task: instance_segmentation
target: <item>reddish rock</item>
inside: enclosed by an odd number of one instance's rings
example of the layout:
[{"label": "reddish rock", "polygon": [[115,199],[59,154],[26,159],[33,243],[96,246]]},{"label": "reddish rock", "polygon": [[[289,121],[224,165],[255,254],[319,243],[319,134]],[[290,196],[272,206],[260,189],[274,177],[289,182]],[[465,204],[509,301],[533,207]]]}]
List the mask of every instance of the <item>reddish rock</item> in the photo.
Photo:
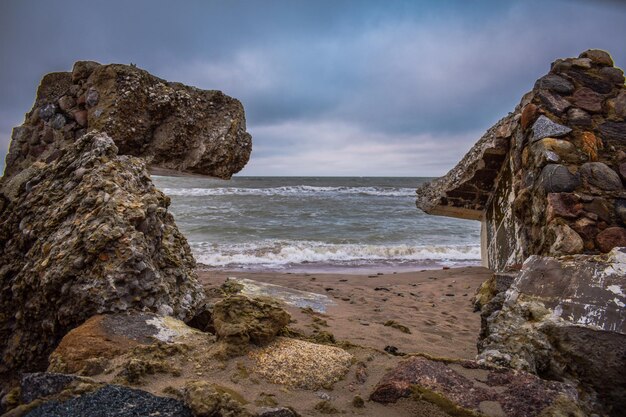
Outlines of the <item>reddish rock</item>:
[{"label": "reddish rock", "polygon": [[588,87],[584,87],[579,89],[573,94],[572,99],[573,103],[578,107],[582,109],[586,110],[590,112],[600,112],[602,109],[602,96],[596,93]]},{"label": "reddish rock", "polygon": [[572,193],[549,193],[547,196],[547,221],[549,222],[556,217],[571,218],[576,218],[581,212],[582,206],[577,195]]},{"label": "reddish rock", "polygon": [[594,241],[599,231],[595,221],[587,217],[583,217],[575,221],[571,227],[584,239],[585,250],[593,250],[595,246]]},{"label": "reddish rock", "polygon": [[602,220],[606,222],[610,222],[611,217],[611,213],[613,209],[610,203],[606,199],[599,197],[595,197],[592,201],[584,203],[584,208],[588,213],[592,213],[598,216]]},{"label": "reddish rock", "polygon": [[576,405],[577,395],[574,389],[562,383],[544,380],[528,373],[506,369],[498,369],[482,366],[470,361],[458,364],[449,364],[420,357],[413,357],[402,362],[393,370],[383,377],[370,396],[370,400],[382,403],[392,403],[404,397],[408,397],[417,392],[421,394],[423,399],[449,408],[454,415],[493,414],[486,411],[488,407],[494,407],[500,411],[495,414],[513,417],[530,417],[539,415],[550,407],[562,407],[566,402],[572,411],[580,411]]},{"label": "reddish rock", "polygon": [[598,247],[602,252],[607,253],[615,247],[626,247],[626,229],[619,227],[610,227],[600,232],[596,237],[596,242]]},{"label": "reddish rock", "polygon": [[86,127],[88,122],[88,118],[87,111],[85,110],[78,110],[73,113],[74,118],[78,124],[82,127]]},{"label": "reddish rock", "polygon": [[525,130],[533,123],[537,116],[537,106],[531,103],[524,107],[521,116],[521,125],[523,130]]}]

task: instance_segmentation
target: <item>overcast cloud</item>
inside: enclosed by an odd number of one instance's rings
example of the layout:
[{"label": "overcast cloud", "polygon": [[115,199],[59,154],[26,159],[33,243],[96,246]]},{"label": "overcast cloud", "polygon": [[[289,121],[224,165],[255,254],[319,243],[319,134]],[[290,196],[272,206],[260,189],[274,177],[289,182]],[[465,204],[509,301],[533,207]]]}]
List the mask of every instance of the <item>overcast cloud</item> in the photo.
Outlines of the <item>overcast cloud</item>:
[{"label": "overcast cloud", "polygon": [[610,50],[618,66],[626,66],[626,8],[621,2],[560,0],[548,1],[286,1],[199,1],[175,2],[148,0],[92,2],[83,1],[5,0],[0,4],[0,87],[0,154],[4,160],[13,126],[19,125],[32,104],[37,84],[45,72],[70,70],[74,61],[88,59],[103,62],[134,63],[160,77],[209,89],[219,89],[243,101],[253,142],[253,156],[241,175],[348,175],[439,176],[451,168],[487,128],[512,109],[556,58],[574,56],[591,47]]}]

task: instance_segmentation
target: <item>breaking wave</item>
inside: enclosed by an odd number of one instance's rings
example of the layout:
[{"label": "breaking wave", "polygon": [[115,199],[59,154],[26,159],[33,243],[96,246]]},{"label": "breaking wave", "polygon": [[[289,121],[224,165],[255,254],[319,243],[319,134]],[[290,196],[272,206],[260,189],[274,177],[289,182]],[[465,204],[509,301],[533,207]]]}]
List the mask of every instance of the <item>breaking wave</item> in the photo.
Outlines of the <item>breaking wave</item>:
[{"label": "breaking wave", "polygon": [[264,188],[243,188],[233,187],[211,188],[167,188],[161,189],[165,194],[171,196],[216,196],[227,195],[270,196],[318,196],[341,195],[385,196],[388,197],[415,197],[415,188],[373,187],[325,187],[317,186],[299,185],[297,186],[287,186]]}]

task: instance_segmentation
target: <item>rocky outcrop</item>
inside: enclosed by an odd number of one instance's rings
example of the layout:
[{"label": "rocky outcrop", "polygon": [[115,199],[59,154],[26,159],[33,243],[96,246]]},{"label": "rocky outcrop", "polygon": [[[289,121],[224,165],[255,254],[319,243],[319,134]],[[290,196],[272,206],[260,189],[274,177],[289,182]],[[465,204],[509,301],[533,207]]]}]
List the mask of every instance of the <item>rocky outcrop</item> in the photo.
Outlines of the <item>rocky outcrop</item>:
[{"label": "rocky outcrop", "polygon": [[105,133],[89,132],[61,150],[55,159],[31,164],[28,168],[8,178],[3,191],[5,205],[0,216],[0,372],[18,368],[25,370],[38,368],[66,332],[95,314],[121,312],[133,309],[157,312],[187,320],[194,315],[205,297],[195,277],[195,262],[185,239],[176,228],[172,215],[168,212],[169,198],[154,187],[142,159],[119,155],[113,140]]},{"label": "rocky outcrop", "polygon": [[626,296],[623,289],[626,284],[626,248],[616,249],[605,255],[582,255],[560,258],[533,256],[529,258],[507,292],[502,297],[497,308],[491,309],[484,322],[479,346],[481,362],[507,366],[532,372],[551,379],[575,381],[584,395],[584,400],[597,410],[617,416],[626,406],[624,395],[626,380],[623,370],[626,364]]},{"label": "rocky outcrop", "polygon": [[559,382],[542,380],[536,376],[525,372],[481,366],[474,362],[450,363],[419,357],[413,357],[402,362],[398,366],[383,377],[370,396],[371,401],[386,403],[395,402],[404,397],[414,396],[433,403],[451,415],[460,416],[519,417],[548,416],[558,416],[563,415],[581,417],[585,415],[577,404],[577,393],[572,387]]},{"label": "rocky outcrop", "polygon": [[530,255],[569,255],[581,253],[606,253],[614,247],[626,245],[624,176],[620,177],[620,170],[626,162],[626,91],[623,72],[614,66],[609,55],[601,50],[586,51],[578,58],[559,60],[553,63],[549,74],[539,79],[531,92],[525,95],[515,110],[486,132],[460,163],[445,176],[417,189],[417,206],[428,213],[482,220],[483,263],[497,272],[519,267]]},{"label": "rocky outcrop", "polygon": [[52,73],[44,76],[38,89],[33,109],[27,113],[24,124],[13,130],[11,146],[6,159],[5,177],[11,177],[29,166],[35,161],[52,159],[63,149],[87,132],[94,130],[105,132],[115,141],[121,155],[140,156],[152,168],[208,175],[227,179],[244,167],[251,153],[251,136],[247,133],[243,107],[239,101],[214,90],[203,90],[160,79],[134,66],[113,64],[103,65],[88,61],[78,61],[71,72]]}]

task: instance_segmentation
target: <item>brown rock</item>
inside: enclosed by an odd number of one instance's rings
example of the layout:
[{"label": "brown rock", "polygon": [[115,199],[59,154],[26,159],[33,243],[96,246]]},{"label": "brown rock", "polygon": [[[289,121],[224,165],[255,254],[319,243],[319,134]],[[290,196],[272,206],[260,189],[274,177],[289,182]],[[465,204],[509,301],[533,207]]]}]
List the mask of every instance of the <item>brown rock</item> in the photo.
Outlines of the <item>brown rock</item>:
[{"label": "brown rock", "polygon": [[603,148],[603,142],[598,138],[591,132],[584,132],[580,135],[581,147],[582,151],[587,155],[588,160],[593,162],[598,160],[598,151]]},{"label": "brown rock", "polygon": [[584,242],[580,236],[572,228],[566,224],[558,221],[553,221],[548,227],[548,235],[553,242],[549,250],[549,254],[556,256],[577,254],[582,252],[584,248]]},{"label": "brown rock", "polygon": [[610,203],[604,198],[600,197],[595,197],[590,201],[584,203],[584,208],[586,212],[592,213],[602,220],[606,222],[610,222],[611,218],[612,207]]},{"label": "brown rock", "polygon": [[609,227],[599,233],[596,237],[596,242],[598,247],[603,253],[607,253],[611,251],[614,247],[626,247],[626,229],[619,227]]},{"label": "brown rock", "polygon": [[619,165],[619,172],[622,179],[622,180],[626,181],[626,162],[624,162]]},{"label": "brown rock", "polygon": [[590,115],[584,111],[580,109],[574,108],[570,108],[567,113],[568,119],[569,124],[575,126],[588,127],[592,127],[592,119]]},{"label": "brown rock", "polygon": [[524,107],[521,116],[521,125],[523,130],[525,130],[532,125],[538,115],[537,110],[538,110],[536,104],[531,103]]},{"label": "brown rock", "polygon": [[572,193],[549,193],[547,196],[547,221],[550,222],[556,217],[571,218],[576,218],[582,212],[582,203],[580,203],[578,196]]},{"label": "brown rock", "polygon": [[562,115],[571,105],[571,103],[560,96],[556,94],[552,93],[548,91],[539,91],[538,96],[545,107],[551,112],[557,115]]},{"label": "brown rock", "polygon": [[588,58],[594,63],[598,65],[612,67],[614,64],[613,60],[608,52],[602,50],[596,49],[591,49],[584,52],[579,55],[580,58]]},{"label": "brown rock", "polygon": [[607,80],[615,85],[619,86],[623,86],[625,81],[624,72],[620,68],[612,67],[605,67],[600,70],[600,75]]},{"label": "brown rock", "polygon": [[58,102],[59,106],[59,108],[66,113],[77,104],[73,97],[65,95],[60,98]]},{"label": "brown rock", "polygon": [[601,162],[589,162],[582,165],[579,170],[583,183],[592,189],[596,189],[608,191],[618,191],[624,188],[618,174],[605,164]]},{"label": "brown rock", "polygon": [[585,243],[585,250],[593,250],[595,246],[594,241],[599,231],[595,221],[587,217],[583,217],[575,221],[575,222],[571,227],[584,239]]},{"label": "brown rock", "polygon": [[417,392],[423,400],[429,401],[441,407],[452,415],[484,415],[485,408],[490,406],[498,410],[500,415],[512,417],[533,417],[544,413],[557,412],[556,408],[562,407],[571,408],[573,416],[584,416],[577,404],[577,396],[574,389],[562,383],[543,380],[533,375],[523,372],[485,367],[469,361],[457,364],[449,364],[420,357],[413,357],[402,362],[398,366],[383,377],[370,396],[370,400],[382,403],[392,403],[404,397],[408,397]]},{"label": "brown rock", "polygon": [[593,113],[599,113],[602,109],[602,103],[603,99],[601,95],[586,87],[578,89],[572,96],[572,100],[575,105],[580,108]]},{"label": "brown rock", "polygon": [[615,99],[614,104],[614,110],[617,117],[622,118],[626,118],[626,91],[621,91]]},{"label": "brown rock", "polygon": [[75,121],[82,127],[86,127],[88,123],[88,115],[86,110],[78,110],[73,112],[73,116]]}]

